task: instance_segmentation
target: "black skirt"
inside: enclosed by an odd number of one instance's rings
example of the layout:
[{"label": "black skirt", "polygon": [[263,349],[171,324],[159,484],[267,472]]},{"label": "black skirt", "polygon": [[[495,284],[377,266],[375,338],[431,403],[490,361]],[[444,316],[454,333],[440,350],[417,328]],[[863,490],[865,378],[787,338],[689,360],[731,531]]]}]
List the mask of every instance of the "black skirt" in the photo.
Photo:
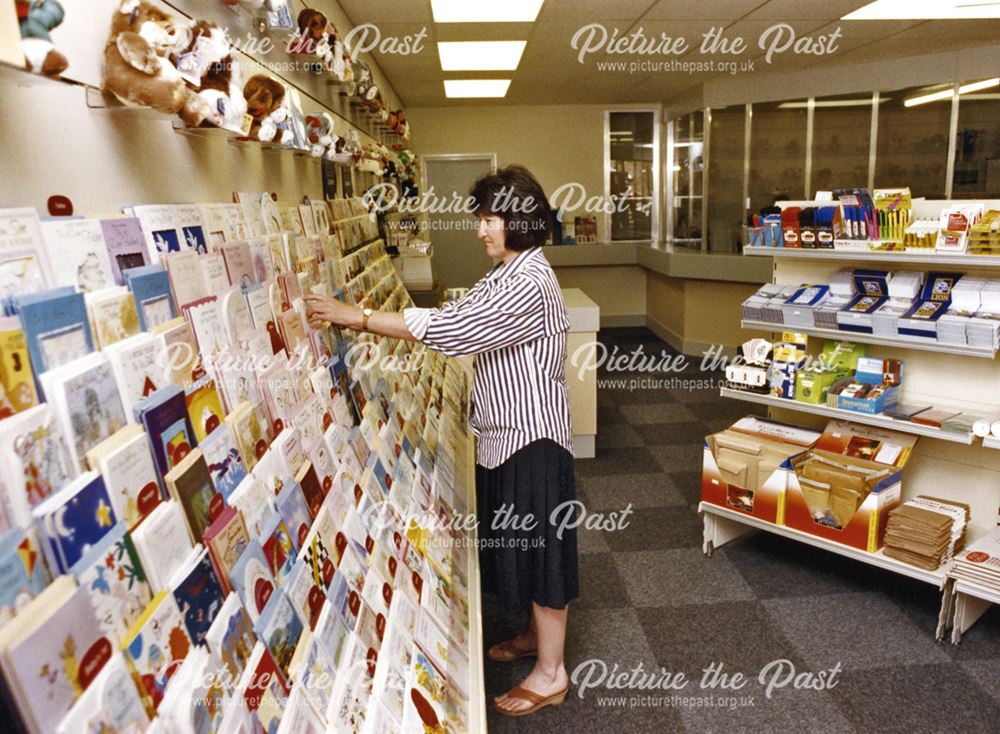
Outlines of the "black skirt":
[{"label": "black skirt", "polygon": [[559,610],[579,596],[577,541],[575,528],[566,526],[580,513],[577,506],[569,504],[575,500],[575,485],[572,454],[551,439],[540,439],[520,449],[498,467],[489,469],[476,465],[477,505],[480,543],[479,556],[483,591],[495,593],[499,607],[513,611],[529,610],[532,602]]}]

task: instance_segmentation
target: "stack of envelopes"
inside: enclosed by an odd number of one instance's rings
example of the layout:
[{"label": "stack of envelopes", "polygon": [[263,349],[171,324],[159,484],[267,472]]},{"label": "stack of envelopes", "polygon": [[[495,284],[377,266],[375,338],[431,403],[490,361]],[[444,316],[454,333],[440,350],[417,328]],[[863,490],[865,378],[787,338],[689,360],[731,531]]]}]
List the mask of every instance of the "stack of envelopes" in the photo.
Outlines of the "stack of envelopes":
[{"label": "stack of envelopes", "polygon": [[966,531],[969,521],[970,509],[968,505],[953,501],[924,496],[919,496],[902,504],[890,513],[885,538],[885,555],[928,570],[936,569],[953,558],[955,554],[964,548]]}]

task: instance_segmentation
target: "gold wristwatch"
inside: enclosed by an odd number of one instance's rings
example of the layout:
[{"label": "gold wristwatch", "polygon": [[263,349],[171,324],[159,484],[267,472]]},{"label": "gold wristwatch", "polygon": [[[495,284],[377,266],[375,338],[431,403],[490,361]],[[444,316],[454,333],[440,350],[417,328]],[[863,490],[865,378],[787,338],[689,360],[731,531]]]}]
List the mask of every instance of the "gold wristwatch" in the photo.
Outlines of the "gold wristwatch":
[{"label": "gold wristwatch", "polygon": [[362,310],[363,318],[362,331],[368,331],[368,327],[369,319],[373,312],[373,308],[367,307]]}]

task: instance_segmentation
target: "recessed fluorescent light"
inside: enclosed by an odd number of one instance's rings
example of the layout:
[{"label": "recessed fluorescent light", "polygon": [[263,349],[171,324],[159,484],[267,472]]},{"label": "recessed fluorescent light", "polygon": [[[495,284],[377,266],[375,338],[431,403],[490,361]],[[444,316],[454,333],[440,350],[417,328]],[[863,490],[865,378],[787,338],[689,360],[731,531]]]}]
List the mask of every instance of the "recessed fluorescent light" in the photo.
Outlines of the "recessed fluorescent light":
[{"label": "recessed fluorescent light", "polygon": [[1000,2],[985,0],[876,0],[844,16],[841,20],[924,20],[1000,18]]},{"label": "recessed fluorescent light", "polygon": [[[838,100],[816,100],[814,104],[815,108],[822,108],[866,106],[871,106],[872,102],[871,96],[866,98]],[[786,102],[779,105],[779,109],[805,109],[809,106],[807,102]],[[892,98],[880,97],[880,104],[887,102]]]},{"label": "recessed fluorescent light", "polygon": [[431,0],[432,12],[434,21],[440,23],[465,22],[533,22],[536,18],[544,0]]},{"label": "recessed fluorescent light", "polygon": [[466,70],[473,71],[516,70],[526,44],[526,41],[471,41],[467,42],[437,42],[442,71],[457,71]]},{"label": "recessed fluorescent light", "polygon": [[446,97],[453,98],[490,98],[505,97],[511,80],[507,79],[476,79],[474,80],[444,80],[444,85]]},{"label": "recessed fluorescent light", "polygon": [[[911,107],[931,102],[952,98],[953,94],[953,89],[947,89],[936,92],[907,99],[903,102],[905,107]],[[959,95],[978,91],[996,86],[1000,86],[1000,78],[993,78],[977,82],[966,84],[959,87]]]}]

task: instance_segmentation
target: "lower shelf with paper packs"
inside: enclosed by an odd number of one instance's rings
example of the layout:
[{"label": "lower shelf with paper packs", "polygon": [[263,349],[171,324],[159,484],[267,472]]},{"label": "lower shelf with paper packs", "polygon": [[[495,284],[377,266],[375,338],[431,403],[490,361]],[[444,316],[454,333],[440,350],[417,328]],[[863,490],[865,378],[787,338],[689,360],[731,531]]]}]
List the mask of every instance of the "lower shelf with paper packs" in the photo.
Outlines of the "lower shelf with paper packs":
[{"label": "lower shelf with paper packs", "polygon": [[821,435],[816,431],[752,417],[747,417],[739,420],[727,430],[708,436],[704,443],[702,486],[702,500],[739,511],[768,522],[784,524],[786,491],[792,471],[792,459],[812,447]]},{"label": "lower shelf with paper packs", "polygon": [[786,493],[784,525],[868,552],[876,552],[883,544],[889,512],[901,502],[902,472],[918,437],[878,428],[860,426],[844,421],[831,421],[813,447],[793,459]]}]

